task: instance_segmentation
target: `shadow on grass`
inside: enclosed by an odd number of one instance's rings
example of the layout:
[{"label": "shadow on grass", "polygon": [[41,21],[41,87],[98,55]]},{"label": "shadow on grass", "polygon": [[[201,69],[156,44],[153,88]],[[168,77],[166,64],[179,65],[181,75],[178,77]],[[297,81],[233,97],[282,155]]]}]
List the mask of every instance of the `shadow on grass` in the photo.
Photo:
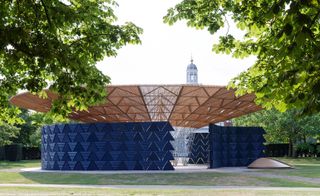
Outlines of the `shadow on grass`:
[{"label": "shadow on grass", "polygon": [[109,185],[215,185],[215,182],[219,182],[221,185],[221,180],[225,181],[226,179],[235,176],[228,174],[229,175],[218,173],[205,173],[173,174],[175,173],[169,174],[168,173],[164,174],[147,173],[141,174],[86,174],[64,173],[46,173],[24,172],[19,173],[26,178],[33,181],[38,183],[49,184],[86,184]]},{"label": "shadow on grass", "polygon": [[215,172],[201,173],[176,173],[157,174],[153,173],[141,174],[93,174],[47,173],[21,172],[20,174],[29,182],[44,184],[72,184],[95,185],[182,185],[205,186],[245,186],[268,187],[320,187],[320,185],[303,182],[292,181],[287,179],[279,179],[249,176],[250,175],[237,174],[213,173]]},{"label": "shadow on grass", "polygon": [[[319,187],[320,185],[318,184],[303,182],[290,179],[283,179],[267,177],[256,177],[248,174],[232,173],[220,173],[216,172],[198,173],[164,173],[114,174],[91,174],[69,173],[60,172],[54,173],[20,172],[15,169],[33,167],[40,167],[40,160],[35,160],[33,161],[10,162],[0,161],[0,183],[27,183],[50,184],[72,184],[105,185],[183,185],[206,186],[254,186],[277,187]],[[290,172],[288,173],[283,173],[283,175],[289,176],[293,174],[298,176],[315,177],[319,174],[320,176],[320,165],[317,159],[306,160],[308,159],[296,160],[291,160],[297,168],[294,170],[281,171],[277,170],[276,172],[281,175],[279,172]],[[6,169],[14,169],[8,172]]]}]

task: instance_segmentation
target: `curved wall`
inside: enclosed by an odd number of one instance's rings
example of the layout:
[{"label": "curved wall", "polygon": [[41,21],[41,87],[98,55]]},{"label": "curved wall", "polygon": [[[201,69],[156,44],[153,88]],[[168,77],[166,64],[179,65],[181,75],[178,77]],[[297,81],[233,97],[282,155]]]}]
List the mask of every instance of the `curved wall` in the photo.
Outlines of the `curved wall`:
[{"label": "curved wall", "polygon": [[210,161],[210,168],[225,167],[232,167],[247,166],[255,160],[261,157],[265,157],[264,153],[265,147],[263,143],[266,141],[263,136],[265,133],[264,129],[260,127],[223,127],[210,124],[209,127],[209,135],[210,155],[209,153]]},{"label": "curved wall", "polygon": [[173,148],[170,142],[173,138],[170,132],[174,130],[168,122],[144,122],[142,123],[101,123],[79,124],[59,124],[42,127],[42,142],[41,149],[42,169],[47,170],[173,170],[170,160],[174,159],[171,152]]}]

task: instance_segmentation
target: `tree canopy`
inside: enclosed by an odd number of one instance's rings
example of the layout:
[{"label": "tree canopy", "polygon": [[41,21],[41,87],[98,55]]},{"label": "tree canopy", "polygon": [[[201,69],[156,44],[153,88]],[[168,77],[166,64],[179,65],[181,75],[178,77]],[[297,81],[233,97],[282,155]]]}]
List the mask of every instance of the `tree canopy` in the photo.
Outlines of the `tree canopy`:
[{"label": "tree canopy", "polygon": [[21,1],[0,1],[0,105],[1,109],[0,120],[4,122],[15,123],[18,110],[14,107],[9,106],[8,99],[19,90],[27,90],[44,97],[47,95],[41,90],[48,88],[61,96],[55,101],[51,109],[52,113],[65,116],[74,109],[80,110],[104,100],[105,96],[105,85],[110,82],[110,78],[104,74],[95,67],[96,62],[103,60],[105,56],[115,56],[118,49],[127,44],[136,44],[140,43],[139,35],[143,30],[129,22],[123,25],[114,24],[117,19],[113,11],[114,7],[118,5],[112,0],[92,0],[88,1],[76,0],[25,0]]},{"label": "tree canopy", "polygon": [[305,143],[309,140],[314,140],[315,143],[319,139],[320,131],[320,113],[315,114],[301,117],[300,111],[294,109],[290,109],[285,112],[280,112],[274,109],[269,110],[264,110],[251,114],[237,118],[231,120],[237,126],[258,126],[262,127],[266,130],[266,134],[264,136],[268,144],[269,143],[289,143],[289,154],[290,156],[294,155],[292,146],[298,143]]},{"label": "tree canopy", "polygon": [[237,27],[245,32],[244,39],[237,39],[227,31],[226,35],[220,37],[219,43],[213,45],[213,52],[231,54],[234,58],[243,58],[253,54],[257,57],[257,61],[246,71],[242,73],[230,82],[229,87],[236,88],[238,94],[251,93],[256,93],[256,102],[267,108],[275,107],[281,111],[291,108],[300,108],[305,113],[312,113],[320,111],[320,0],[278,0],[274,1],[264,0],[184,0],[173,8],[169,9],[164,21],[170,25],[179,20],[187,19],[187,25],[195,28],[202,29],[206,28],[209,32],[213,34],[226,25],[229,25],[227,20],[230,15]]},{"label": "tree canopy", "polygon": [[13,142],[13,138],[16,138],[19,133],[20,129],[12,125],[6,123],[2,123],[0,126],[0,147],[6,145],[11,144]]},{"label": "tree canopy", "polygon": [[25,109],[21,109],[21,114],[20,112],[19,116],[24,122],[20,124],[14,125],[10,125],[10,127],[14,128],[19,130],[15,136],[16,137],[11,137],[11,141],[14,143],[20,143],[24,146],[31,147],[40,147],[41,135],[41,131],[43,126],[45,125],[49,125],[57,123],[66,123],[70,121],[67,119],[59,118],[55,118],[55,116],[42,113],[38,112],[31,112]]},{"label": "tree canopy", "polygon": [[319,113],[312,115],[301,117],[299,111],[294,109],[287,110],[286,112],[280,112],[273,109],[269,110],[264,110],[251,114],[237,118],[231,120],[237,126],[260,126],[265,129],[267,134],[265,136],[267,143],[287,143],[290,139],[293,142],[300,142],[305,140],[308,138],[313,138],[316,140],[320,132],[320,115]]}]

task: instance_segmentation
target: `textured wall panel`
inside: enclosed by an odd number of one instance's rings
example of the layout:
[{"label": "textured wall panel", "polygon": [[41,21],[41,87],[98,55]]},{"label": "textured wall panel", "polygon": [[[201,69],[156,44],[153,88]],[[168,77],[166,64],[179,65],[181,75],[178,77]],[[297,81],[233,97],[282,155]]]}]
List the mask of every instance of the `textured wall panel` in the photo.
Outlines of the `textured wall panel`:
[{"label": "textured wall panel", "polygon": [[209,127],[210,136],[209,134],[210,152],[210,168],[224,167],[233,166],[246,166],[258,158],[265,156],[263,152],[265,148],[263,144],[265,141],[263,135],[265,132],[262,128],[258,127],[222,127],[211,124]]},{"label": "textured wall panel", "polygon": [[189,150],[189,159],[188,163],[193,164],[205,164],[209,163],[209,148],[210,150],[209,143],[209,133],[191,133],[189,137],[190,139]]},{"label": "textured wall panel", "polygon": [[144,123],[101,123],[79,124],[59,124],[48,126],[44,126],[42,130],[42,169],[49,170],[173,170],[170,160],[174,159],[171,152],[173,148],[170,142],[173,140],[170,131],[174,130],[168,122],[146,122]]}]

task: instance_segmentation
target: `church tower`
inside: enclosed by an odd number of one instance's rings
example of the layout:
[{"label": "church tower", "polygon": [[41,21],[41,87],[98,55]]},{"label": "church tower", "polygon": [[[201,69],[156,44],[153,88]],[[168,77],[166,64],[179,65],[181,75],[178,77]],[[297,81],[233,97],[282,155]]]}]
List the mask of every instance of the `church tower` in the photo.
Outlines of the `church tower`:
[{"label": "church tower", "polygon": [[198,72],[197,68],[195,64],[193,64],[193,60],[191,57],[191,62],[187,67],[187,84],[198,84]]}]

